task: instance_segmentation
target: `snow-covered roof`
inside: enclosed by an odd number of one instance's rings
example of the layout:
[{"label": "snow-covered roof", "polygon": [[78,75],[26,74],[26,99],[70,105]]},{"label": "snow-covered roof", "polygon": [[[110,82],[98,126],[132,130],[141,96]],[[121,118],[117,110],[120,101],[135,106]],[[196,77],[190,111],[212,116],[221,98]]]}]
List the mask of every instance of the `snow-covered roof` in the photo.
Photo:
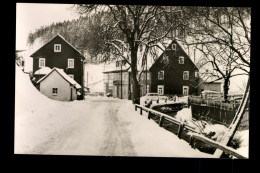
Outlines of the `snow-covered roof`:
[{"label": "snow-covered roof", "polygon": [[41,49],[46,45],[56,38],[56,37],[60,37],[62,39],[70,46],[77,52],[85,59],[85,56],[72,45],[63,37],[59,34],[58,34],[55,36],[47,42],[32,54],[31,57],[33,57],[35,53],[39,51]]},{"label": "snow-covered roof", "polygon": [[201,92],[202,94],[207,93],[216,93],[217,94],[222,92],[220,92],[209,90],[205,90]]},{"label": "snow-covered roof", "polygon": [[56,71],[67,81],[71,84],[78,89],[82,88],[81,87],[78,83],[64,72],[63,69],[55,68],[53,68],[49,73],[40,79],[37,83],[39,83],[48,77],[52,72]]},{"label": "snow-covered roof", "polygon": [[45,75],[49,73],[50,71],[51,73],[51,69],[49,67],[45,66],[46,67],[43,67],[37,70],[37,72],[36,70],[34,74],[37,75]]}]

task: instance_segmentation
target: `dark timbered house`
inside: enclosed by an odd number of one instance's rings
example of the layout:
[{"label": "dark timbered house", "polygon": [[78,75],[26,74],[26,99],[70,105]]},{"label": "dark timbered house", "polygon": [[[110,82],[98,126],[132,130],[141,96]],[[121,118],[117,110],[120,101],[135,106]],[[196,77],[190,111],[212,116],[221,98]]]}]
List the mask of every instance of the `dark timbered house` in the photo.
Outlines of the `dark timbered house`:
[{"label": "dark timbered house", "polygon": [[[32,54],[31,56],[33,59],[33,75],[38,76],[34,73],[44,67],[48,67],[51,69],[55,68],[63,69],[66,74],[71,77],[78,83],[83,87],[84,75],[83,77],[84,71],[84,62],[85,58],[84,55],[68,42],[60,35],[58,34]],[[83,93],[81,90],[82,96],[83,99]]]}]

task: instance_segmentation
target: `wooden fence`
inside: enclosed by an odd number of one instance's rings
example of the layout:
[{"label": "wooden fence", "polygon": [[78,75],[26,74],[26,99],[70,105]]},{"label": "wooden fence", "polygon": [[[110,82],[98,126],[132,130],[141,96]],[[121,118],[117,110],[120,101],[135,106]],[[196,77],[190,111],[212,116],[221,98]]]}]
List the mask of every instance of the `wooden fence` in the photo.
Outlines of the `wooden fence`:
[{"label": "wooden fence", "polygon": [[[228,127],[232,121],[235,115],[236,111],[239,106],[239,103],[226,103],[203,99],[199,98],[195,98],[191,97],[190,99],[190,103],[192,112],[192,117],[198,120],[199,119],[210,121],[214,123],[222,124]],[[249,124],[249,117],[248,110],[247,108],[244,115],[240,125],[240,129],[244,129],[248,128]]]},{"label": "wooden fence", "polygon": [[[201,135],[201,132],[192,127],[187,124],[183,123],[175,118],[165,114],[149,108],[136,104],[135,105],[135,111],[137,111],[139,107],[140,111],[140,115],[143,115],[143,111],[147,112],[148,114],[148,119],[151,119],[152,116],[155,116],[157,118],[153,118],[158,124],[161,127],[163,127],[169,130],[171,127],[171,132],[172,132],[177,135],[180,139],[184,139],[185,141],[189,142],[191,146],[194,146],[194,141],[197,140],[201,141],[206,144],[213,147],[220,149],[226,153],[232,156],[234,156],[238,158],[247,158],[237,153],[233,148],[221,145],[216,142]],[[187,135],[188,132],[193,132],[193,135]],[[170,123],[171,125],[168,124]]]}]

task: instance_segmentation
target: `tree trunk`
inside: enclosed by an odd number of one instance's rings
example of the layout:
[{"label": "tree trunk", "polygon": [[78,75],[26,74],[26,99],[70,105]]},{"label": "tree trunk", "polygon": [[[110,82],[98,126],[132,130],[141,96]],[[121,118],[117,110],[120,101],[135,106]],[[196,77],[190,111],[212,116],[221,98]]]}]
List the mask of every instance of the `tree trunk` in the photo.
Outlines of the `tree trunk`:
[{"label": "tree trunk", "polygon": [[137,48],[136,48],[133,46],[131,46],[131,81],[133,86],[133,90],[132,103],[135,104],[140,104],[140,88],[137,78],[138,71],[137,68]]},{"label": "tree trunk", "polygon": [[229,78],[225,78],[224,81],[223,91],[224,93],[224,101],[227,102],[228,102],[228,97],[229,85],[229,81],[230,79]]}]

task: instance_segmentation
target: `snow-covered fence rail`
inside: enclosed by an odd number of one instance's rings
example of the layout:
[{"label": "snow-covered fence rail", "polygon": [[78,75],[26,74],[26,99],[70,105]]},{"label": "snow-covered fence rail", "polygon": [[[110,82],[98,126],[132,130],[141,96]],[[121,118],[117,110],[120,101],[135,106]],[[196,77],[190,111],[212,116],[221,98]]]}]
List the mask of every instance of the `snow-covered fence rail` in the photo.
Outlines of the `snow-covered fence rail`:
[{"label": "snow-covered fence rail", "polygon": [[140,115],[143,115],[143,111],[144,111],[148,113],[148,119],[151,119],[151,115],[154,115],[159,116],[159,126],[162,127],[164,126],[164,121],[166,120],[178,126],[178,129],[176,135],[180,138],[182,138],[182,134],[184,130],[185,129],[186,129],[191,132],[193,132],[191,136],[190,137],[190,145],[194,146],[194,141],[197,140],[201,141],[205,143],[210,146],[214,147],[221,150],[226,153],[230,155],[240,159],[241,158],[245,159],[247,157],[240,155],[242,154],[237,153],[235,149],[222,145],[206,137],[202,136],[200,131],[198,131],[192,127],[187,124],[183,123],[175,118],[172,117],[168,115],[149,108],[142,106],[138,104],[135,104],[135,111],[137,111],[139,107],[140,111]]},{"label": "snow-covered fence rail", "polygon": [[215,147],[230,155],[240,159],[244,159],[248,158],[240,154],[234,149],[230,147],[223,145],[221,145],[221,144],[210,139],[204,136],[197,134],[193,134],[191,137],[192,139],[190,144],[193,145],[194,145],[193,143],[194,139],[195,139],[199,140],[213,147]]},{"label": "snow-covered fence rail", "polygon": [[150,119],[152,114],[153,115],[159,116],[160,120],[159,118],[159,126],[162,127],[165,120],[166,120],[176,125],[178,125],[178,129],[177,136],[180,137],[181,137],[181,133],[182,133],[184,128],[189,130],[190,131],[197,133],[201,133],[200,132],[196,130],[192,127],[187,124],[184,124],[180,121],[175,118],[172,117],[168,115],[152,109],[136,104],[135,103],[135,108],[136,112],[138,107],[140,110],[140,115],[143,115],[143,111],[144,111],[148,112],[148,119]]}]

